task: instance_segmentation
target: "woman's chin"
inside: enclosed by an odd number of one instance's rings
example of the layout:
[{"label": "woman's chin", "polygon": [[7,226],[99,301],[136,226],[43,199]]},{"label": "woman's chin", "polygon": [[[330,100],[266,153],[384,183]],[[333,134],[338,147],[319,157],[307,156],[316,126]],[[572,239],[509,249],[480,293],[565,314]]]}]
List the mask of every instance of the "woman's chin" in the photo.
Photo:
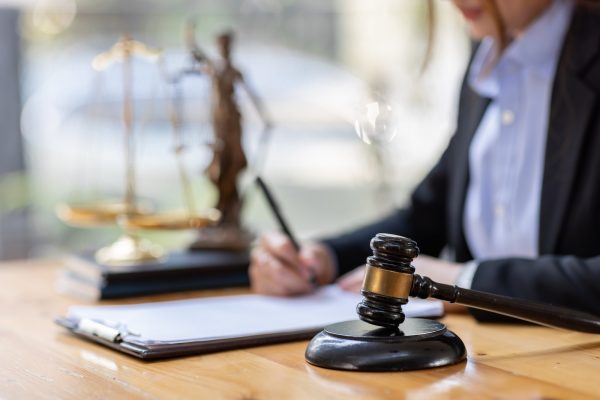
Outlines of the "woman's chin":
[{"label": "woman's chin", "polygon": [[491,33],[487,30],[480,27],[476,25],[470,24],[469,25],[469,34],[472,39],[476,40],[480,40],[487,36],[490,36]]}]

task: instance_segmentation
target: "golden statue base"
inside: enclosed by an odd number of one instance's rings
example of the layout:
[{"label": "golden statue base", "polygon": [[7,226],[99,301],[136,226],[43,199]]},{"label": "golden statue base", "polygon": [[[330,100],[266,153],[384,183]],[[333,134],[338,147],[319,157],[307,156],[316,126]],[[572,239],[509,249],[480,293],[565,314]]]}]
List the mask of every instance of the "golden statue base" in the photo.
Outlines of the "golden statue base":
[{"label": "golden statue base", "polygon": [[146,262],[156,261],[164,257],[165,253],[162,248],[146,239],[139,238],[128,234],[124,234],[115,242],[109,246],[99,249],[95,254],[96,261],[101,264],[111,266],[128,266],[134,264],[138,264]]}]

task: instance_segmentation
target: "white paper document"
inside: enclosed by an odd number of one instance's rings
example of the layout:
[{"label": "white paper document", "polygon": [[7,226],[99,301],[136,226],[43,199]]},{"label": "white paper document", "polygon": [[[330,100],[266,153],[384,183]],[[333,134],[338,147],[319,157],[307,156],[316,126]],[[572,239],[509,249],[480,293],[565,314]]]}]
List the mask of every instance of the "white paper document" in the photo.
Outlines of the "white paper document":
[{"label": "white paper document", "polygon": [[[361,295],[343,291],[333,284],[306,296],[286,298],[257,295],[246,295],[196,299],[128,305],[106,306],[70,306],[68,317],[78,319],[88,319],[123,328],[130,333],[128,339],[140,343],[180,342],[185,341],[220,339],[278,333],[315,328],[319,329],[336,322],[357,319],[356,306],[362,299]],[[407,317],[434,317],[443,315],[443,304],[439,301],[412,299],[403,308]]]}]

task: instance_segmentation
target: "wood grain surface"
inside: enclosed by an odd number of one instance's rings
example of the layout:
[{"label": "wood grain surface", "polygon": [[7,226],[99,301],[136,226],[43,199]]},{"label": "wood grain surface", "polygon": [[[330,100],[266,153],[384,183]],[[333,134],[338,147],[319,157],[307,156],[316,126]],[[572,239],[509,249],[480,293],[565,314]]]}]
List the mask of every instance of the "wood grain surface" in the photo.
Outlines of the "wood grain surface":
[{"label": "wood grain surface", "polygon": [[[468,315],[450,315],[442,320],[465,341],[469,356],[467,361],[454,366],[420,371],[396,373],[360,373],[328,370],[311,366],[304,361],[305,341],[160,361],[146,362],[121,354],[75,337],[53,323],[53,318],[66,312],[68,305],[86,303],[57,293],[54,287],[61,262],[51,261],[27,261],[0,264],[0,398],[15,399],[57,398],[64,399],[152,399],[175,398],[218,399],[485,399],[561,399],[600,398],[600,335],[578,333],[528,325],[486,324],[477,323]],[[239,294],[244,290],[236,289],[175,294],[138,298],[120,302],[156,301],[204,296]]]}]

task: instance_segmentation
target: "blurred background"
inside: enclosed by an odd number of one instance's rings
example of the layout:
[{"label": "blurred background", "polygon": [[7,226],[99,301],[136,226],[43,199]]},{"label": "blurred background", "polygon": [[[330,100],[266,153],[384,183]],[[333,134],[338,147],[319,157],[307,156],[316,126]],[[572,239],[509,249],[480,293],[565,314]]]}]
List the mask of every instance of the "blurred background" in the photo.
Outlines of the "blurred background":
[{"label": "blurred background", "polygon": [[[175,92],[164,80],[164,73],[174,73],[190,64],[182,35],[186,21],[195,20],[197,41],[210,57],[217,57],[214,36],[228,28],[236,33],[233,61],[263,102],[275,128],[265,136],[260,119],[242,91],[238,97],[244,120],[244,143],[251,171],[239,180],[245,199],[243,218],[245,225],[257,234],[277,227],[262,195],[252,186],[250,176],[257,171],[270,183],[293,229],[304,239],[334,234],[368,222],[404,204],[410,191],[438,158],[453,131],[460,82],[471,48],[462,22],[449,1],[435,1],[435,25],[432,56],[425,71],[421,71],[427,46],[427,8],[424,0],[145,0],[0,0],[0,259],[50,256],[108,244],[118,235],[118,228],[81,229],[65,226],[54,214],[60,202],[84,202],[123,196],[124,181],[123,137],[121,120],[122,76],[118,66],[99,72],[90,67],[93,56],[111,47],[123,33],[165,52],[165,64],[134,61],[133,80],[138,194],[161,210],[181,209],[184,205],[173,147],[169,108]],[[183,159],[191,178],[199,209],[213,206],[217,195],[203,172],[210,160],[210,83],[207,76],[187,77],[179,90],[185,147]],[[170,248],[185,247],[191,239],[191,232],[142,233]],[[384,121],[375,131],[364,128],[375,109]]]}]

